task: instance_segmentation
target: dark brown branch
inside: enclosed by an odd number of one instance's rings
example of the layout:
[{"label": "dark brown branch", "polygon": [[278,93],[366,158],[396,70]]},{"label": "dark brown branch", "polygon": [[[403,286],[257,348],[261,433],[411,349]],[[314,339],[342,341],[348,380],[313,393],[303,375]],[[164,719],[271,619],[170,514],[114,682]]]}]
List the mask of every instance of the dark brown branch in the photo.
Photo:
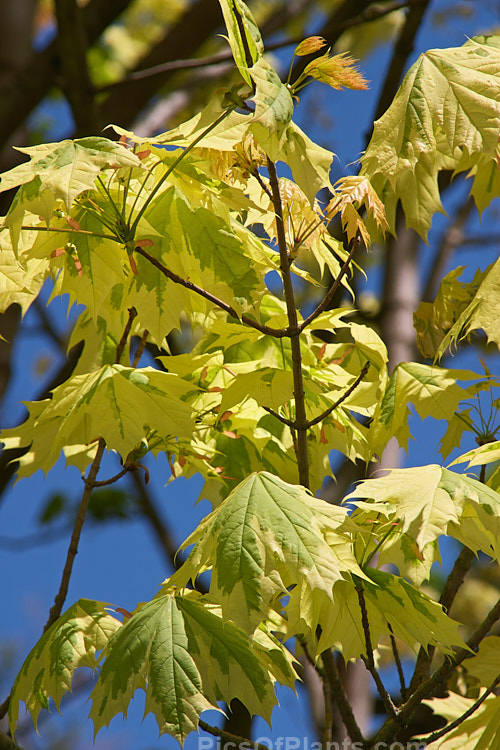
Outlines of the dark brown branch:
[{"label": "dark brown branch", "polygon": [[347,272],[356,250],[361,246],[361,238],[358,236],[351,241],[349,253],[340,270],[338,275],[324,298],[310,315],[303,320],[299,327],[299,331],[301,332],[323,312],[327,309],[332,301],[335,294],[338,289],[343,278]]},{"label": "dark brown branch", "polygon": [[[452,605],[456,595],[464,580],[474,560],[475,554],[468,548],[463,546],[455,561],[453,568],[449,574],[443,588],[439,602],[448,611]],[[429,675],[432,661],[435,651],[435,646],[429,645],[427,650],[422,647],[420,648],[409,689],[410,695]]]},{"label": "dark brown branch", "polygon": [[132,305],[128,310],[129,315],[122,335],[117,347],[116,351],[115,360],[115,364],[120,364],[121,358],[129,337],[133,322],[134,319],[137,315],[137,310]]},{"label": "dark brown branch", "polygon": [[341,717],[351,740],[362,748],[365,746],[365,740],[357,723],[349,701],[345,692],[344,686],[341,678],[331,650],[327,649],[321,655],[324,666],[325,674],[329,684]]},{"label": "dark brown branch", "polygon": [[256,742],[252,742],[250,739],[233,734],[214,726],[212,726],[200,718],[198,724],[201,729],[221,739],[221,744],[228,743],[230,746],[238,748],[242,746],[246,748],[250,747],[254,750],[269,750],[269,746]]},{"label": "dark brown branch", "polygon": [[476,701],[459,717],[441,729],[436,731],[429,735],[420,738],[420,741],[426,745],[430,744],[440,739],[444,736],[458,727],[477,710],[489,695],[493,692],[495,688],[500,682],[500,674]]},{"label": "dark brown branch", "polygon": [[500,598],[479,626],[466,643],[469,648],[462,648],[457,651],[454,657],[446,659],[444,663],[426,680],[418,686],[408,699],[398,710],[398,723],[391,716],[383,725],[373,740],[372,747],[376,747],[377,742],[390,742],[397,728],[397,724],[401,723],[405,726],[410,722],[415,710],[422,700],[433,696],[440,690],[453,671],[464,661],[474,655],[471,651],[474,652],[500,617]]},{"label": "dark brown branch", "polygon": [[132,364],[132,367],[137,367],[139,362],[146,347],[147,341],[149,334],[149,332],[146,328],[143,332],[142,336],[136,351],[134,357]]},{"label": "dark brown branch", "polygon": [[[205,298],[234,318],[240,320],[239,316],[232,306],[228,304],[214,295],[188,280],[184,279],[173,272],[165,266],[157,259],[141,247],[135,246],[135,252],[141,255],[145,258],[170,280]],[[246,324],[265,334],[279,338],[291,335],[289,329],[275,329],[259,323],[249,316],[245,314],[241,316],[241,321]]]},{"label": "dark brown branch", "polygon": [[384,685],[376,668],[375,663],[370,628],[363,587],[359,580],[356,585],[356,590],[361,613],[362,625],[364,634],[366,650],[366,657],[361,657],[366,667],[374,679],[377,689],[386,709],[387,715],[398,721],[397,711],[390,696]]},{"label": "dark brown branch", "polygon": [[[100,437],[96,453],[89,470],[88,476],[85,481],[85,485],[77,516],[75,521],[58,592],[57,593],[47,621],[43,629],[44,634],[60,616],[66,599],[75,558],[78,551],[78,547],[81,534],[92,491],[95,485],[95,481],[99,470],[101,461],[105,448],[105,441]],[[11,697],[11,694],[5,700],[0,707],[0,719],[7,713]]]},{"label": "dark brown branch", "polygon": [[321,422],[343,403],[359,385],[369,370],[370,362],[367,361],[363,367],[360,373],[352,384],[332,406],[325,411],[318,417],[307,422],[308,429],[309,428]]},{"label": "dark brown branch", "polygon": [[78,550],[78,546],[89,502],[105,448],[105,443],[103,439],[99,438],[96,453],[89,470],[88,476],[85,481],[85,485],[69,546],[59,589],[43,630],[44,634],[60,616],[67,594],[74,561]]},{"label": "dark brown branch", "polygon": [[96,133],[100,130],[98,109],[87,65],[86,55],[88,45],[83,18],[82,9],[75,0],[55,0],[55,9],[58,31],[58,46],[61,60],[62,88],[71,108],[76,129],[76,135],[80,137]]},{"label": "dark brown branch", "polygon": [[281,416],[280,414],[269,407],[263,406],[262,408],[281,422],[290,428],[294,430],[295,425],[294,421]]},{"label": "dark brown branch", "polygon": [[108,486],[118,481],[130,471],[130,468],[127,466],[122,470],[112,477],[106,480],[98,481],[91,481],[85,478],[83,482],[87,485],[90,482],[92,488]]},{"label": "dark brown branch", "polygon": [[287,250],[287,245],[284,227],[282,205],[278,179],[275,164],[268,156],[267,163],[271,190],[272,194],[280,261],[280,269],[284,290],[291,341],[293,386],[296,416],[294,426],[297,436],[297,459],[299,474],[299,481],[304,487],[309,487],[309,467],[307,443],[307,421],[303,380],[301,348],[299,333],[298,319],[290,270],[290,261]]},{"label": "dark brown branch", "polygon": [[392,627],[389,622],[387,623],[390,634],[391,647],[398,674],[400,685],[401,698],[404,702],[406,699],[406,687],[405,680],[400,657],[399,652],[396,641],[394,635]]}]

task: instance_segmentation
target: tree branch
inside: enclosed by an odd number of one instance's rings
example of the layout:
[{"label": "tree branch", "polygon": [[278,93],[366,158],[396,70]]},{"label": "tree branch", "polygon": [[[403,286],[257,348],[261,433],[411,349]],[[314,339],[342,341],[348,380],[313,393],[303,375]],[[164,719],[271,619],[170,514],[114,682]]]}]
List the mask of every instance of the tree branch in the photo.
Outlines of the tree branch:
[{"label": "tree branch", "polygon": [[[473,552],[467,547],[463,546],[459,554],[456,559],[452,570],[449,574],[443,588],[439,602],[447,611],[451,608],[456,595],[464,580],[474,560],[475,556]],[[409,688],[410,695],[429,675],[432,661],[435,651],[435,646],[429,645],[427,650],[422,647],[420,648],[411,682]]]},{"label": "tree branch", "polygon": [[302,321],[299,327],[300,333],[324,311],[328,308],[335,294],[338,289],[343,278],[347,272],[356,250],[361,246],[361,238],[358,236],[351,241],[349,253],[340,270],[338,275],[324,298],[310,315]]},{"label": "tree branch", "polygon": [[228,743],[233,747],[237,748],[241,746],[246,748],[250,747],[254,750],[269,750],[268,746],[261,743],[251,741],[250,739],[233,734],[217,727],[212,726],[200,718],[198,722],[199,727],[205,731],[222,740],[222,744]]},{"label": "tree branch", "polygon": [[500,682],[500,675],[499,675],[469,709],[456,719],[441,729],[434,732],[426,736],[418,738],[424,745],[428,745],[440,739],[444,736],[458,727],[478,709],[485,700],[493,691]]},{"label": "tree branch", "polygon": [[363,367],[360,373],[352,384],[342,395],[336,402],[319,416],[314,419],[307,422],[308,429],[322,421],[328,416],[344,402],[359,385],[369,370],[370,364],[368,360]]},{"label": "tree branch", "polygon": [[120,364],[121,358],[129,337],[130,333],[133,323],[134,318],[137,316],[137,312],[136,308],[132,306],[128,310],[129,315],[122,335],[118,344],[116,351],[115,360],[115,364]]},{"label": "tree branch", "polygon": [[449,658],[426,680],[418,686],[408,699],[399,709],[397,722],[391,716],[382,726],[372,742],[371,747],[376,747],[377,743],[390,742],[398,728],[396,723],[401,723],[405,726],[409,723],[417,706],[426,698],[433,696],[443,685],[456,667],[468,658],[473,657],[473,653],[490,630],[493,625],[500,617],[500,598],[483,621],[466,643],[469,648],[460,648],[453,658]]},{"label": "tree branch", "polygon": [[44,634],[59,617],[66,598],[73,566],[74,560],[78,551],[78,545],[92,491],[100,466],[101,461],[105,448],[105,441],[99,437],[96,453],[89,470],[88,476],[85,480],[85,484],[80,505],[74,526],[67,554],[66,562],[64,567],[59,589],[43,630]]},{"label": "tree branch", "polygon": [[303,381],[301,348],[297,313],[290,271],[290,265],[284,228],[282,205],[278,179],[275,164],[267,156],[267,163],[274,208],[280,261],[280,270],[283,283],[291,341],[293,382],[294,386],[295,411],[296,415],[294,425],[297,435],[297,459],[299,474],[299,481],[304,487],[309,487],[309,466],[307,444],[307,421]]},{"label": "tree branch", "polygon": [[283,337],[290,336],[289,329],[275,329],[259,323],[244,313],[240,318],[233,307],[219,298],[190,281],[182,278],[163,265],[158,259],[151,255],[142,247],[136,246],[134,251],[143,256],[162,273],[173,282],[178,284],[203,297],[224,311],[232,317],[254,328],[262,333],[279,338]]},{"label": "tree branch", "polygon": [[386,709],[387,715],[399,722],[397,712],[392,700],[379,675],[375,665],[373,649],[370,628],[363,587],[359,580],[356,584],[356,588],[360,608],[367,655],[366,657],[361,657],[366,667],[374,679],[377,689]]},{"label": "tree branch", "polygon": [[398,674],[400,685],[400,689],[402,702],[406,700],[406,687],[404,675],[400,658],[399,652],[396,641],[394,635],[392,627],[388,621],[387,623],[390,634],[391,647]]},{"label": "tree branch", "polygon": [[345,692],[344,686],[332,653],[330,649],[323,651],[321,656],[324,666],[326,676],[341,717],[351,740],[363,748],[365,745],[365,740],[357,723],[353,713],[352,708]]}]

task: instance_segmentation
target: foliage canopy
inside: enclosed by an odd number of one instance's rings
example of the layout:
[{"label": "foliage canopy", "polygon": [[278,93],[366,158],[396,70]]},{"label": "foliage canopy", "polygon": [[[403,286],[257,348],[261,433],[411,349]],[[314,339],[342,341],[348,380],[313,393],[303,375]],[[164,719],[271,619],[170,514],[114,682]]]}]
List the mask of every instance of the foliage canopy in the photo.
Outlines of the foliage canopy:
[{"label": "foliage canopy", "polygon": [[[409,224],[425,237],[434,214],[442,209],[437,180],[439,171],[468,172],[473,179],[471,191],[480,211],[499,195],[500,72],[499,37],[474,38],[458,49],[430,50],[409,70],[391,107],[377,123],[357,175],[329,184],[331,153],[311,141],[292,121],[298,91],[314,79],[333,88],[366,88],[366,82],[349,56],[331,54],[317,37],[303,41],[294,54],[320,53],[294,82],[283,83],[266,58],[257,25],[243,2],[221,2],[229,41],[242,81],[210,102],[202,112],[175,129],[147,141],[117,127],[120,143],[101,136],[26,148],[30,161],[2,175],[0,189],[19,188],[0,232],[2,308],[16,301],[26,312],[47,278],[53,279],[53,296],[65,295],[84,307],[70,342],[86,341],[76,371],[44,401],[30,403],[27,422],[1,434],[6,448],[23,448],[18,477],[50,470],[61,453],[86,476],[80,515],[81,524],[105,449],[118,455],[125,471],[139,471],[146,452],[167,454],[173,477],[201,473],[213,510],[182,546],[193,546],[189,556],[153,599],[120,619],[105,603],[82,599],[61,615],[63,596],[18,676],[10,699],[9,722],[14,733],[22,700],[35,720],[52,697],[58,707],[76,669],[85,665],[98,672],[90,713],[97,731],[127,707],[138,687],[146,691],[146,712],[154,713],[160,729],[183,742],[205,710],[238,697],[251,712],[269,720],[276,701],[275,683],[294,687],[299,672],[289,638],[323,671],[337,699],[339,687],[328,656],[334,648],[347,660],[361,659],[373,675],[387,710],[387,720],[372,740],[365,739],[347,710],[341,714],[352,739],[367,747],[396,738],[422,699],[450,724],[430,737],[430,747],[451,748],[457,736],[485,748],[500,714],[500,698],[493,694],[500,670],[489,629],[500,612],[500,603],[466,643],[444,608],[421,589],[438,554],[437,538],[445,534],[499,562],[500,501],[498,471],[482,482],[438,465],[391,471],[387,476],[365,479],[339,508],[315,497],[330,469],[332,450],[369,466],[394,436],[403,447],[409,442],[408,402],[422,415],[454,420],[462,402],[493,386],[491,376],[440,367],[437,363],[448,347],[476,328],[498,345],[498,262],[465,285],[456,271],[445,278],[435,302],[416,311],[416,327],[424,352],[435,364],[403,363],[388,373],[386,346],[375,331],[355,321],[351,306],[330,309],[340,284],[350,295],[349,274],[355,253],[394,229],[398,201],[403,205]],[[422,671],[395,708],[382,684],[375,662],[386,646],[414,651]],[[190,354],[170,355],[166,335],[188,324],[198,339]],[[132,335],[161,350],[154,367],[129,364]],[[490,434],[480,448],[461,457],[471,466],[497,462],[500,443]],[[323,297],[307,316],[298,309],[294,290],[300,283],[322,289]],[[435,696],[460,667],[474,686],[468,695]],[[344,244],[330,236],[327,224],[339,214],[347,238]],[[442,441],[443,460],[459,442],[461,430],[456,429]],[[210,569],[210,590],[204,594],[187,587]],[[436,648],[444,655],[440,666],[430,675],[431,657]],[[277,177],[276,162],[289,166],[293,179]],[[396,567],[389,573],[379,568],[389,561]]]}]

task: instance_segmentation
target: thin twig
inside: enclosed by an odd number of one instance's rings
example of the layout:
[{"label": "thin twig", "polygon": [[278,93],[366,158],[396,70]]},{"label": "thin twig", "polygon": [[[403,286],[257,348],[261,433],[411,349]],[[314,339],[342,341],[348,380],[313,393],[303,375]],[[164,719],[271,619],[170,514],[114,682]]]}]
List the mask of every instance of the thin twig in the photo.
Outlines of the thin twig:
[{"label": "thin twig", "polygon": [[262,406],[263,409],[276,418],[281,422],[287,426],[292,429],[294,428],[294,421],[286,418],[282,416],[277,412],[271,408],[266,406]]},{"label": "thin twig", "polygon": [[137,312],[136,308],[132,306],[128,310],[129,315],[126,323],[124,329],[123,333],[117,347],[116,351],[115,360],[115,364],[119,364],[124,350],[127,343],[128,339],[132,326],[134,318],[137,316]]},{"label": "thin twig", "polygon": [[258,182],[262,189],[270,199],[272,202],[273,198],[272,193],[270,190],[268,185],[266,185],[257,169],[256,168],[252,174]]},{"label": "thin twig", "polygon": [[203,297],[221,309],[232,317],[254,328],[260,332],[269,335],[279,338],[290,336],[290,332],[288,328],[284,329],[275,329],[259,323],[245,314],[240,318],[234,308],[230,305],[214,295],[190,281],[179,276],[169,269],[160,261],[146,251],[143,247],[135,246],[135,252],[143,256],[162,273],[173,282],[182,286]]},{"label": "thin twig", "polygon": [[[500,617],[500,598],[479,626],[466,643],[469,648],[462,648],[457,651],[454,657],[446,659],[444,663],[426,680],[418,686],[405,703],[399,707],[397,724],[407,725],[421,701],[434,695],[439,691],[453,671],[465,660],[472,657],[474,652],[495,623]],[[390,741],[397,728],[395,718],[389,717],[373,740],[372,746],[376,748],[377,744]]]},{"label": "thin twig", "polygon": [[324,311],[327,309],[340,285],[340,284],[348,269],[355,253],[361,244],[361,238],[358,236],[351,241],[350,250],[348,256],[344,262],[337,276],[325,297],[318,305],[314,311],[306,318],[302,322],[299,327],[300,333],[314,320]]},{"label": "thin twig", "polygon": [[380,696],[384,704],[387,714],[394,719],[398,721],[398,714],[390,696],[384,685],[376,668],[375,663],[370,628],[363,587],[360,581],[357,581],[356,588],[361,614],[363,631],[364,633],[367,656],[362,658],[363,662],[373,678]]},{"label": "thin twig", "polygon": [[330,649],[326,649],[321,655],[325,670],[325,674],[330,685],[330,687],[341,717],[351,740],[358,746],[362,748],[365,746],[365,740],[355,718],[351,705],[347,696],[333,655]]},{"label": "thin twig", "polygon": [[236,735],[214,726],[212,726],[200,718],[198,722],[198,726],[205,731],[222,740],[221,745],[228,743],[233,747],[238,747],[242,746],[246,748],[253,748],[253,750],[270,750],[270,747],[261,743],[251,741],[250,739]]},{"label": "thin twig", "polygon": [[105,442],[103,438],[99,438],[96,453],[89,470],[88,477],[86,478],[79,509],[75,522],[70,542],[58,592],[56,596],[47,621],[44,627],[43,632],[45,633],[60,616],[67,594],[74,561],[78,550],[79,541],[92,491],[100,466],[101,461],[105,448]]},{"label": "thin twig", "polygon": [[142,335],[141,340],[138,346],[133,360],[132,367],[136,368],[137,367],[143,353],[145,349],[147,341],[149,334],[149,330],[145,329]]},{"label": "thin twig", "polygon": [[293,386],[296,416],[294,426],[297,436],[297,450],[296,454],[299,474],[299,483],[309,488],[309,465],[307,443],[307,422],[302,367],[302,360],[297,311],[290,270],[290,261],[287,250],[287,245],[284,227],[282,203],[275,163],[267,156],[267,164],[275,216],[276,230],[280,259],[280,270],[283,284],[289,327],[291,343]]},{"label": "thin twig", "polygon": [[369,370],[370,363],[368,360],[363,367],[360,373],[352,384],[335,403],[331,406],[319,416],[314,419],[307,422],[307,427],[309,428],[321,422],[327,417],[345,401],[359,385]]},{"label": "thin twig", "polygon": [[406,687],[405,680],[398,648],[396,642],[391,624],[388,621],[387,623],[390,634],[391,646],[395,663],[397,668],[400,685],[401,698],[404,702],[406,699]]},{"label": "thin twig", "polygon": [[459,726],[477,710],[485,700],[493,691],[500,682],[500,674],[476,701],[460,716],[445,727],[419,739],[423,744],[428,745],[438,740]]},{"label": "thin twig", "polygon": [[[464,580],[474,560],[475,556],[473,552],[468,548],[463,546],[461,551],[457,557],[444,585],[439,602],[448,612],[452,605],[456,595]],[[411,694],[429,675],[432,661],[435,651],[435,646],[429,645],[425,650],[422,646],[419,651],[409,689]]]},{"label": "thin twig", "polygon": [[92,488],[108,486],[114,483],[120,479],[130,471],[129,467],[126,467],[118,473],[112,477],[106,480],[98,481],[91,481],[85,478],[84,480],[85,484],[90,483]]}]

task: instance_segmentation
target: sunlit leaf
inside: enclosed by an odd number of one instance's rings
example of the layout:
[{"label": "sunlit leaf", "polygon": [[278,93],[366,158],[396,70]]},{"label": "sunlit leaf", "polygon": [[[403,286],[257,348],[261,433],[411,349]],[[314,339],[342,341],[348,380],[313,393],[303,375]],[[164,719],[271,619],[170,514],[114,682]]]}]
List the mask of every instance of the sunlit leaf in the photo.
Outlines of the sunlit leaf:
[{"label": "sunlit leaf", "polygon": [[18,721],[20,700],[25,703],[36,727],[40,710],[49,708],[49,697],[53,700],[58,711],[63,695],[70,690],[74,673],[79,667],[88,667],[95,671],[98,666],[97,654],[105,647],[111,637],[121,626],[121,622],[107,612],[103,603],[82,599],[73,605],[45,632],[26,659],[15,681],[9,705],[9,727],[14,733]]}]

